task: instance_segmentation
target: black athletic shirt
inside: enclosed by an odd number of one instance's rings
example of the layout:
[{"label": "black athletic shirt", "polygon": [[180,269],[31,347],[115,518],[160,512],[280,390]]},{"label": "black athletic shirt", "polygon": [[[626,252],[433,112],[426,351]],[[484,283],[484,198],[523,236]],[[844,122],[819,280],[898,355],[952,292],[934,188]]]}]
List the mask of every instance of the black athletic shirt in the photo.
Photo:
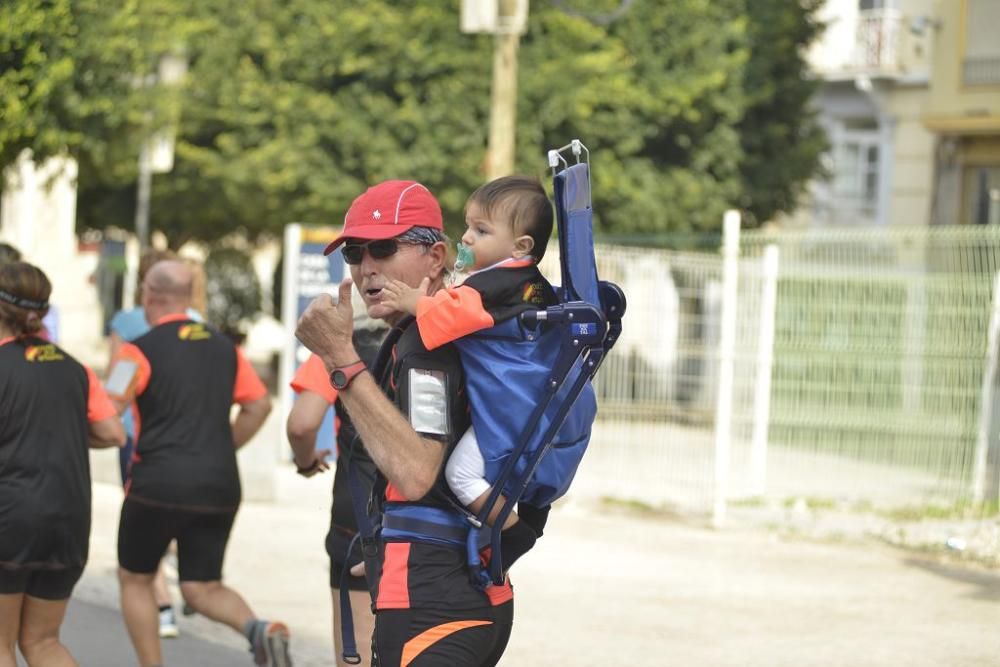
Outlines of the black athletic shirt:
[{"label": "black athletic shirt", "polygon": [[[458,353],[451,344],[428,352],[412,319],[408,319],[393,352],[393,359],[380,381],[383,390],[421,437],[439,440],[446,449],[445,461],[470,424],[469,408],[464,386],[464,376]],[[465,560],[465,551],[426,543],[396,541],[383,543],[378,555],[370,566],[373,599],[377,609],[411,609],[469,610],[501,604],[513,598],[513,592],[509,584],[488,587],[485,593],[472,586]],[[419,504],[447,508],[460,507],[445,482],[443,464],[437,480]],[[375,511],[380,510],[381,501],[401,503],[406,499],[390,484],[386,483],[384,497],[373,503]]]},{"label": "black athletic shirt", "polygon": [[183,313],[165,317],[145,335],[122,347],[117,359],[129,359],[139,364],[134,393],[138,411],[137,442],[127,494],[129,498],[141,502],[198,511],[232,512],[241,501],[241,489],[230,419],[230,409],[233,403],[249,403],[266,395],[266,389],[246,359],[228,338],[206,324],[192,321]]},{"label": "black athletic shirt", "polygon": [[87,560],[91,515],[91,497],[88,446],[89,423],[115,417],[114,408],[94,374],[58,347],[40,338],[28,336],[0,340],[0,569],[61,569],[83,567]]}]

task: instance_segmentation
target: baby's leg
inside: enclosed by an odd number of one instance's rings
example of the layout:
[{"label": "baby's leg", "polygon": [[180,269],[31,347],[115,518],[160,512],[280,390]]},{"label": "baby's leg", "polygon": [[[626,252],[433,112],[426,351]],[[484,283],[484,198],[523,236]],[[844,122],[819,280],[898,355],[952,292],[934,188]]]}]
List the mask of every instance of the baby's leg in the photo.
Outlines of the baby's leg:
[{"label": "baby's leg", "polygon": [[[485,478],[485,463],[472,427],[470,427],[456,445],[446,464],[446,479],[452,491],[461,503],[477,514],[483,508],[491,490],[491,486]],[[506,503],[506,499],[501,494],[487,519],[488,524],[492,525]],[[517,514],[511,513],[504,525],[505,530],[517,522]]]}]

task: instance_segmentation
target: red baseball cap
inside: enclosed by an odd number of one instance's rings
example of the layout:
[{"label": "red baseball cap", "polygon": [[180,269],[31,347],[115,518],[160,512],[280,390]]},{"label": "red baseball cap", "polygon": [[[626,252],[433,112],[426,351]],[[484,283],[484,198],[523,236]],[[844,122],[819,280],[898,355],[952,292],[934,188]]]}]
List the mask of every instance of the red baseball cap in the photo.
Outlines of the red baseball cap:
[{"label": "red baseball cap", "polygon": [[343,233],[326,247],[324,254],[328,255],[349,238],[369,240],[378,240],[396,237],[415,226],[426,227],[444,231],[440,205],[432,193],[423,185],[414,181],[388,180],[371,187],[355,199],[345,215]]}]

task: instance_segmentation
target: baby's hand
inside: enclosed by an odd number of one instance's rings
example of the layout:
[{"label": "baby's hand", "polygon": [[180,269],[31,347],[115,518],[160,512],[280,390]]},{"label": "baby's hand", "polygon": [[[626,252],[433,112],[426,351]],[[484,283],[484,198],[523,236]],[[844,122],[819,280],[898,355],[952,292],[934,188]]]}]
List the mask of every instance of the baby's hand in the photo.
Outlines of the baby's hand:
[{"label": "baby's hand", "polygon": [[429,278],[424,277],[418,288],[412,288],[402,281],[392,280],[383,287],[383,294],[382,303],[398,311],[415,315],[419,299],[427,294],[430,282]]}]

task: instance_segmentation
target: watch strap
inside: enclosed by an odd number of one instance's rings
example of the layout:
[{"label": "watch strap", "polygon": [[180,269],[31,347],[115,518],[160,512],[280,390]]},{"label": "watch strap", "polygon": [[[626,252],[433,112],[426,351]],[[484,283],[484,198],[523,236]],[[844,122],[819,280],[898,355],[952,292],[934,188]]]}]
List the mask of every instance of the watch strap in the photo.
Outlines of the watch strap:
[{"label": "watch strap", "polygon": [[337,367],[332,370],[329,375],[331,384],[337,389],[341,390],[346,388],[356,376],[367,369],[365,362],[360,359],[347,365]]}]

